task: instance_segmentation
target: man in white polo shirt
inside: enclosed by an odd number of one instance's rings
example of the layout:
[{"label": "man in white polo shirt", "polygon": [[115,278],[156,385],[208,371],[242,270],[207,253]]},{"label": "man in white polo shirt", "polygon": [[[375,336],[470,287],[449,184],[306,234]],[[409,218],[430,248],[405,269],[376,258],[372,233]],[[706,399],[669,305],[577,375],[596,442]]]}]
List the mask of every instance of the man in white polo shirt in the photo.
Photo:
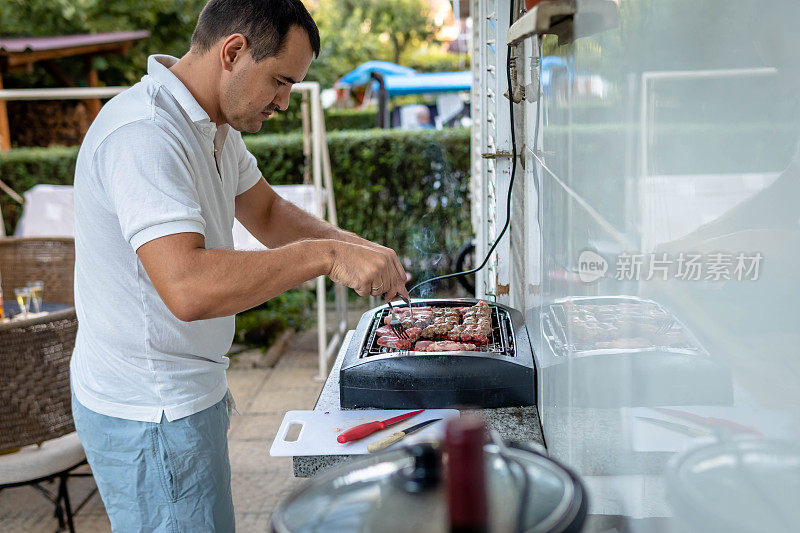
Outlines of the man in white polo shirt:
[{"label": "man in white polo shirt", "polygon": [[[321,44],[316,25],[300,0],[210,0],[199,17],[189,52],[181,60],[167,56],[150,56],[143,80],[105,105],[88,132],[79,152],[75,178],[76,280],[75,295],[79,329],[71,366],[74,418],[114,531],[234,531],[227,438],[230,399],[225,374],[234,328],[234,316],[320,274],[353,288],[361,295],[407,296],[404,271],[393,251],[336,228],[304,212],[277,196],[261,175],[239,132],[256,132],[273,111],[287,109],[291,85],[303,79]],[[270,250],[257,252],[233,251],[232,231],[234,216]]]}]

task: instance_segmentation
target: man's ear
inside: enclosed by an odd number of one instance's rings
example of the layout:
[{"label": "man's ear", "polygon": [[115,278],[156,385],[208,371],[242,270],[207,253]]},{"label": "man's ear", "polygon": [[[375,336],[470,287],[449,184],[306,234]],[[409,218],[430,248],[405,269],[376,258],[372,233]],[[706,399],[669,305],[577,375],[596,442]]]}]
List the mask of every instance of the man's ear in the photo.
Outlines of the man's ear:
[{"label": "man's ear", "polygon": [[238,61],[240,61],[248,49],[248,43],[246,38],[244,35],[237,33],[238,34],[233,34],[224,39],[220,52],[220,59],[224,70],[232,70],[234,64]]}]

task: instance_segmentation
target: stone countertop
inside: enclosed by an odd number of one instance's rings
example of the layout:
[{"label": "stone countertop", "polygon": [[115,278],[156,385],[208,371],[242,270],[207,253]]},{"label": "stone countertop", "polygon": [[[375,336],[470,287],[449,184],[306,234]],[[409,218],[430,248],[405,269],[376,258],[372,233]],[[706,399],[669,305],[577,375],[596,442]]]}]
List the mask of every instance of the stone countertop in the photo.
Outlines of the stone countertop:
[{"label": "stone countertop", "polygon": [[[470,410],[486,420],[488,429],[495,430],[505,439],[513,441],[526,442],[534,441],[542,446],[543,442],[541,426],[537,410],[535,406]],[[340,410],[339,374],[346,350],[354,333],[351,329],[346,335],[330,373],[321,392],[314,409],[321,411]],[[293,457],[294,477],[312,477],[321,471],[349,460],[355,456],[349,455],[323,455],[319,456],[299,456]]]}]

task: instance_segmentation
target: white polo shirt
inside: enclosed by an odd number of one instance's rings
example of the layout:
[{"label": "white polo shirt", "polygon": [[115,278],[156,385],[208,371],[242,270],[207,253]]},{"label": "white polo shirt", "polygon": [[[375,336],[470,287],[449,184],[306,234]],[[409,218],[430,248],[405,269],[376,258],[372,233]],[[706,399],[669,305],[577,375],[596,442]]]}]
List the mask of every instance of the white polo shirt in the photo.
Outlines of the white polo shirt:
[{"label": "white polo shirt", "polygon": [[219,402],[227,393],[226,369],[230,360],[225,356],[234,335],[234,316],[185,323],[176,318],[160,298],[135,252],[142,244],[157,238],[186,231],[204,234],[206,248],[233,248],[234,197],[252,187],[261,177],[254,157],[245,149],[240,133],[226,125],[217,128],[185,86],[166,68],[178,60],[168,56],[151,56],[148,60],[148,73],[141,81],[106,104],[89,129],[78,155],[75,178],[75,302],[79,325],[71,366],[71,383],[79,403],[96,412],[125,419],[159,422],[164,414],[170,421],[196,413]]}]

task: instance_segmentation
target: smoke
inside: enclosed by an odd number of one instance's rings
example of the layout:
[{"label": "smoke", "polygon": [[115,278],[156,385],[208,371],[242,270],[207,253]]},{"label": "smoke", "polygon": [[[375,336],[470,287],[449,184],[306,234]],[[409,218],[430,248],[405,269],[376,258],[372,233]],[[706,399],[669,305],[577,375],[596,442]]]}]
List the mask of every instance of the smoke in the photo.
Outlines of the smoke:
[{"label": "smoke", "polygon": [[[413,269],[418,276],[418,282],[451,272],[454,256],[463,239],[471,236],[462,236],[458,220],[448,217],[448,207],[465,203],[467,199],[468,183],[463,182],[467,177],[458,172],[454,172],[451,164],[447,161],[446,154],[440,145],[431,142],[426,148],[426,160],[431,162],[424,180],[420,185],[426,193],[425,202],[427,213],[422,216],[413,230],[409,243],[415,252],[412,259]],[[419,297],[433,297],[438,284],[427,284],[419,288]]]},{"label": "smoke", "polygon": [[[416,266],[420,273],[420,280],[428,279],[436,275],[434,267],[442,261],[443,254],[434,252],[436,241],[436,236],[430,226],[426,224],[430,218],[430,214],[425,214],[420,221],[421,225],[411,238],[411,244],[416,252]],[[423,298],[432,296],[434,288],[429,284],[419,288],[419,296]]]}]

